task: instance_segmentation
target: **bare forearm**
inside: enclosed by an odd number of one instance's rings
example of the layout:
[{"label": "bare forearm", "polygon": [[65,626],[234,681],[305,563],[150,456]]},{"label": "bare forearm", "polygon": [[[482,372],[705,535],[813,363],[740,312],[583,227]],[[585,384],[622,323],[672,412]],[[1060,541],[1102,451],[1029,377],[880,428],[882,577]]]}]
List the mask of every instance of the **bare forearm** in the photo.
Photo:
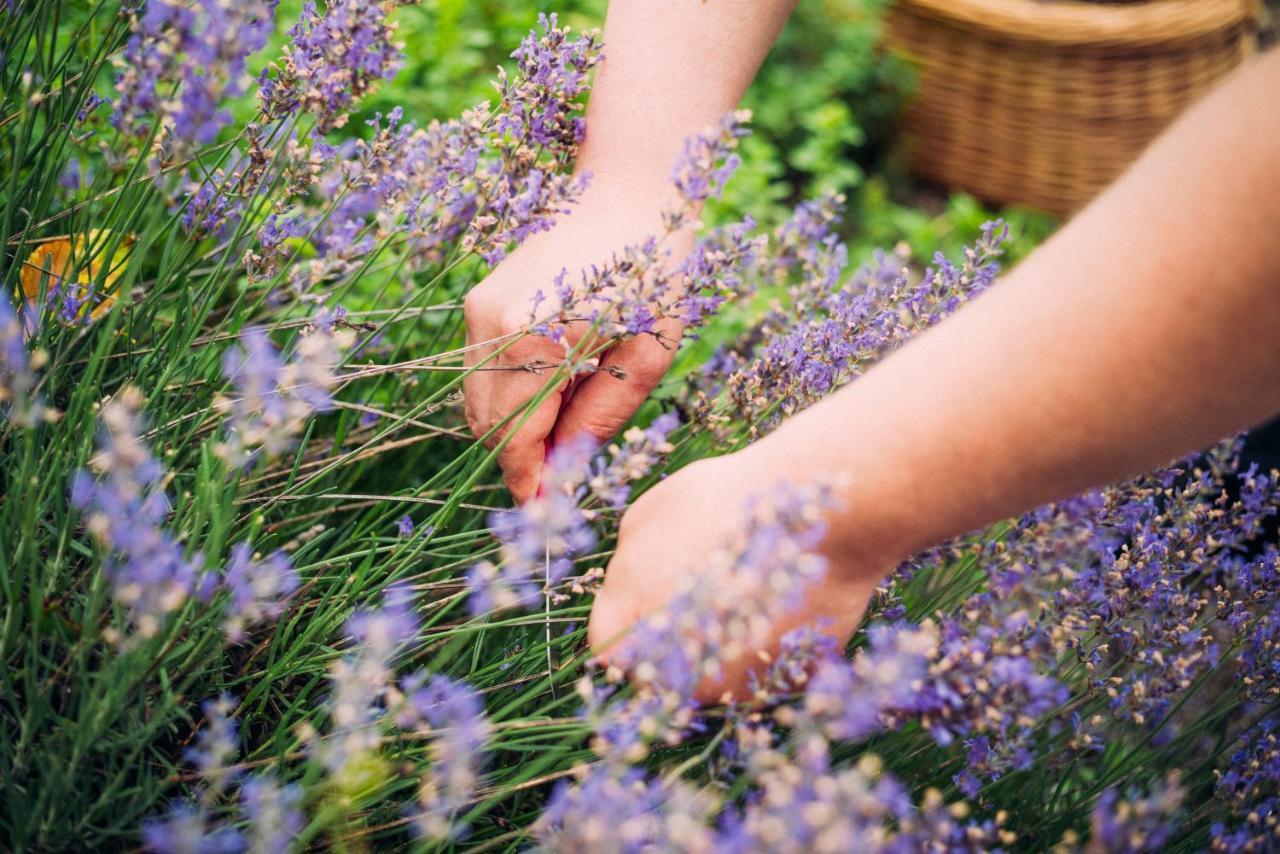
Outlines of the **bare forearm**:
[{"label": "bare forearm", "polygon": [[609,5],[605,29],[605,59],[597,73],[587,115],[587,135],[579,159],[580,167],[617,176],[648,191],[661,192],[685,138],[707,127],[736,106],[793,7],[795,0],[614,0]]},{"label": "bare forearm", "polygon": [[1072,492],[1148,469],[1280,411],[1280,111],[1266,108],[1280,84],[1280,53],[1272,52],[1188,114],[1110,190],[991,291],[881,364],[854,385],[794,419],[750,452],[771,467],[799,475],[831,471],[833,461],[848,474],[849,515],[836,526],[837,547],[904,553]]}]

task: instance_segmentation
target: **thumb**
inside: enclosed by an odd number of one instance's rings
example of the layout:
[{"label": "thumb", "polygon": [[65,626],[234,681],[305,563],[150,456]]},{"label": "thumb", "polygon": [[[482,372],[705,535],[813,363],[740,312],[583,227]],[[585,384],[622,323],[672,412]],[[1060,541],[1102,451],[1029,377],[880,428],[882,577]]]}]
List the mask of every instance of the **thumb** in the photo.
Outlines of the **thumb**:
[{"label": "thumb", "polygon": [[588,643],[593,653],[607,663],[610,653],[616,654],[619,643],[638,616],[625,596],[618,596],[607,583],[596,594],[589,619],[587,633]]}]

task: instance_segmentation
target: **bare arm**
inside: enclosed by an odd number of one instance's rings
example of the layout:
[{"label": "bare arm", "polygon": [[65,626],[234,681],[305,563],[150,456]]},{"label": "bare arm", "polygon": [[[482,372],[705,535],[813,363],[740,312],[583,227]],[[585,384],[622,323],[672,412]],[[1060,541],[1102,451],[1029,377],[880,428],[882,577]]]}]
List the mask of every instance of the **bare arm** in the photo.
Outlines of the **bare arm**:
[{"label": "bare arm", "polygon": [[[587,114],[587,133],[577,165],[594,176],[577,208],[551,231],[532,237],[468,296],[466,310],[469,345],[516,333],[528,320],[534,291],[551,292],[553,279],[563,269],[575,270],[608,260],[613,253],[662,230],[661,214],[671,194],[669,174],[686,138],[714,123],[737,103],[794,5],[794,0],[617,0],[610,4],[604,35],[604,61],[598,71]],[[546,440],[586,432],[604,441],[626,422],[665,373],[674,354],[647,335],[620,343],[602,358],[602,364],[620,368],[625,380],[602,372],[579,383],[567,405],[561,392],[545,400],[512,436],[498,457],[505,479],[518,501],[530,497],[538,487]],[[464,386],[468,419],[475,435],[483,435],[541,389],[545,377],[521,372],[497,371],[471,374]],[[498,364],[557,363],[565,357],[564,345],[531,336],[504,351]],[[670,244],[676,259],[688,251],[693,235],[680,234]],[[478,348],[467,355],[472,365],[487,357],[493,350]],[[678,340],[681,330],[669,324],[663,334]]]},{"label": "bare arm", "polygon": [[[823,547],[831,568],[800,610],[773,627],[774,644],[785,630],[826,617],[832,634],[845,638],[856,627],[875,584],[905,557],[926,546],[1079,490],[1150,469],[1280,411],[1280,111],[1273,106],[1280,80],[1280,50],[1254,63],[1186,115],[1109,190],[995,287],[834,395],[742,452],[688,466],[641,497],[624,518],[619,543],[592,613],[591,640],[598,648],[617,638],[633,620],[664,606],[684,576],[699,569],[697,560],[741,525],[740,511],[724,496],[757,492],[780,480],[806,481],[843,473],[842,505]],[[726,672],[726,686],[742,691],[749,660]]]},{"label": "bare arm", "polygon": [[[852,475],[849,518],[840,526],[843,547],[856,552],[868,544],[902,554],[1084,488],[1142,472],[1280,411],[1280,110],[1275,107],[1280,81],[1280,52],[1272,52],[1190,111],[1111,188],[986,295],[896,353],[853,385],[793,420],[754,450],[799,472],[817,471],[833,457]],[[824,459],[808,459],[807,448],[823,447]]]}]

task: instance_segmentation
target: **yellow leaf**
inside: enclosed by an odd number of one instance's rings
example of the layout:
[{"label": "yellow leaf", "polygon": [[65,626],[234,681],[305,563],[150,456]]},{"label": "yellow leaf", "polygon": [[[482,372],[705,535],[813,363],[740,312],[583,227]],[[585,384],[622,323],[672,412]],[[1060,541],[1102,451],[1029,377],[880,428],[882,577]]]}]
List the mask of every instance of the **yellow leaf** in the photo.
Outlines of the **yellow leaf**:
[{"label": "yellow leaf", "polygon": [[[122,239],[112,258],[106,259],[106,248],[113,241],[110,231],[105,229],[92,229],[85,235],[52,238],[43,242],[28,257],[20,271],[24,295],[29,301],[39,298],[42,280],[46,281],[46,291],[57,285],[68,286],[66,280],[74,273],[74,298],[86,301],[92,293],[93,299],[89,317],[96,320],[108,311],[116,299],[115,286],[124,269],[133,240],[131,234]],[[95,253],[91,259],[86,257],[90,252]]]}]

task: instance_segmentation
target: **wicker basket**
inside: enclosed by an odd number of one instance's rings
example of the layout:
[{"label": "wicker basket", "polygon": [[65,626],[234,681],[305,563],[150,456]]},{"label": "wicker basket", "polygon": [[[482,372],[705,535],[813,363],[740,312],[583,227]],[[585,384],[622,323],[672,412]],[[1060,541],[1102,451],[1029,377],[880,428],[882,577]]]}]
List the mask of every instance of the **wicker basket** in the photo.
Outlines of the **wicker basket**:
[{"label": "wicker basket", "polygon": [[1121,5],[1045,0],[896,0],[886,20],[889,47],[919,67],[918,89],[906,113],[914,173],[997,203],[1021,203],[1065,216],[1084,204],[1123,170],[1173,117],[1255,49],[1255,8],[1252,0],[1157,0]]}]

